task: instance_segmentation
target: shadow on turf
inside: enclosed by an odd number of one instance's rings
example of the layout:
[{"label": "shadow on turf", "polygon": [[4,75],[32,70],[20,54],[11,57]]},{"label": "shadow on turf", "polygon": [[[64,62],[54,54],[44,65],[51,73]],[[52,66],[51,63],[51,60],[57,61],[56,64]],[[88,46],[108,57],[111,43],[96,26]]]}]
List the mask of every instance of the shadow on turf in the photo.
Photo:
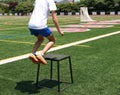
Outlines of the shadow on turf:
[{"label": "shadow on turf", "polygon": [[57,86],[58,84],[58,82],[54,80],[44,79],[45,80],[41,80],[38,84],[38,86],[35,86],[37,85],[33,82],[35,81],[25,81],[17,82],[17,84],[15,88],[17,90],[21,91],[23,93],[27,93],[31,94],[40,93],[40,89],[45,88],[47,88],[51,89]]}]

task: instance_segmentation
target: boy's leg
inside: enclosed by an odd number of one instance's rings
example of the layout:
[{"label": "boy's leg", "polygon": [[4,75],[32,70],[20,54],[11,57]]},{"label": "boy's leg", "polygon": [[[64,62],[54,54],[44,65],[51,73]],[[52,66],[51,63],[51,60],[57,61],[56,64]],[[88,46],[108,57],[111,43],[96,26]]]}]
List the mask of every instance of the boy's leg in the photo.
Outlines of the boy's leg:
[{"label": "boy's leg", "polygon": [[[38,39],[35,44],[32,51],[33,52],[32,56],[31,54],[29,58],[32,60],[32,61],[36,63],[40,62],[44,63],[42,64],[47,64],[46,60],[44,59],[42,55],[43,55],[54,45],[55,41],[55,39],[53,35],[51,33],[50,35],[46,37],[49,41],[45,46],[41,52],[41,53],[36,54],[36,52],[40,46],[44,39],[44,37],[40,35],[38,35]],[[48,35],[50,33],[49,29],[47,32],[49,32]],[[36,62],[36,61],[37,61],[38,62]]]},{"label": "boy's leg", "polygon": [[29,57],[30,59],[31,60],[33,61],[31,62],[38,63],[39,63],[39,61],[36,56],[37,56],[36,53],[36,52],[40,46],[44,39],[44,37],[40,35],[38,35],[37,39],[38,39],[35,43],[32,51],[32,55],[31,53]]},{"label": "boy's leg", "polygon": [[43,55],[44,54],[53,46],[55,42],[55,38],[53,34],[49,35],[51,36],[46,37],[49,41],[45,46],[42,51]]},{"label": "boy's leg", "polygon": [[41,54],[37,54],[36,58],[37,57],[40,61],[42,61],[43,64],[47,64],[46,60],[41,56],[43,55],[54,45],[55,41],[55,39],[53,35],[48,36],[47,38],[49,41],[45,46],[41,52]]},{"label": "boy's leg", "polygon": [[43,41],[44,41],[44,37],[40,35],[38,35],[37,39],[39,39],[35,42],[32,52],[35,53],[36,53],[36,52],[40,46]]}]

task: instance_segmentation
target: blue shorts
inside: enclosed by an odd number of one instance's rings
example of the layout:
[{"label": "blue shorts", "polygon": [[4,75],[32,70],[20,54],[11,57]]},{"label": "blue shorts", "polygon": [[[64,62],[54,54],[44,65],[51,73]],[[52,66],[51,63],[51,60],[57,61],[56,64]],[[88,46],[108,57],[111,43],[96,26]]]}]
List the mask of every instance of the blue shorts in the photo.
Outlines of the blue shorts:
[{"label": "blue shorts", "polygon": [[40,29],[30,29],[29,27],[29,29],[31,33],[31,35],[37,36],[40,35],[46,37],[51,35],[52,34],[51,30],[47,27],[46,28]]}]

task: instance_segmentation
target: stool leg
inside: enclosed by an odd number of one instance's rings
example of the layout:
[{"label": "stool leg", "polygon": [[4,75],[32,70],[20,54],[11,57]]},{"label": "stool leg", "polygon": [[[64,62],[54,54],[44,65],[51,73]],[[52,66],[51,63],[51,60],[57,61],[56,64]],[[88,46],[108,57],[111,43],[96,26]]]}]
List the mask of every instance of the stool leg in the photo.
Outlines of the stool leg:
[{"label": "stool leg", "polygon": [[38,64],[37,72],[36,83],[37,87],[38,86],[39,74],[40,68],[40,64]]},{"label": "stool leg", "polygon": [[73,83],[73,78],[72,69],[71,58],[69,56],[69,63],[70,69],[71,79],[71,83]]},{"label": "stool leg", "polygon": [[52,72],[53,70],[52,69],[53,63],[51,59],[50,70],[50,80],[52,80]]},{"label": "stool leg", "polygon": [[59,61],[57,61],[57,67],[58,79],[58,92],[60,92],[60,72]]}]

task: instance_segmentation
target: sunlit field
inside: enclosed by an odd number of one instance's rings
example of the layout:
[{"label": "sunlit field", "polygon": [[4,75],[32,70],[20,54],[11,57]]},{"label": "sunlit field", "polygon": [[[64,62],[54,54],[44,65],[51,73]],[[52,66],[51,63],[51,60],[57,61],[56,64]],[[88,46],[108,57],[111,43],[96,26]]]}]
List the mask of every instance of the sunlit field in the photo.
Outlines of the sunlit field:
[{"label": "sunlit field", "polygon": [[[68,87],[68,88],[63,91],[59,93],[57,91],[57,86],[56,86],[52,88],[54,90],[43,88],[36,88],[35,85],[37,66],[37,65],[31,62],[28,58],[26,59],[16,61],[0,65],[0,95],[60,95],[58,94],[65,95],[119,95],[120,93],[120,57],[120,33],[115,35],[114,35],[96,40],[81,44],[58,50],[51,52],[50,53],[70,55],[72,60],[73,75],[74,83]],[[26,54],[30,53],[36,39],[35,37],[30,35],[27,25],[30,17],[28,16],[0,16],[0,61],[6,59]],[[59,46],[78,41],[80,41],[94,37],[118,31],[120,31],[120,24],[117,24],[112,27],[106,28],[91,28],[90,31],[84,32],[65,32],[65,34],[63,37],[59,35],[60,34],[56,31],[53,32],[56,38],[56,42],[54,46],[55,47]],[[58,18],[61,28],[65,25],[76,24],[80,24],[80,17],[78,16],[58,16]],[[41,65],[40,79],[39,82],[44,79],[49,79],[49,67],[50,65],[48,61],[48,65]],[[67,64],[62,63],[64,64],[61,64],[61,81],[69,81],[69,72],[67,68]],[[94,20],[98,21],[113,20],[120,20],[120,16],[111,16],[108,15],[104,16],[91,16]],[[49,27],[54,27],[51,17],[49,17],[48,22]],[[53,75],[54,79],[57,79],[56,65],[54,63],[54,73]],[[44,42],[39,49],[40,50],[43,48],[47,41],[47,39],[46,38]],[[61,85],[61,87],[66,86],[68,85],[66,83],[65,85]]]}]

